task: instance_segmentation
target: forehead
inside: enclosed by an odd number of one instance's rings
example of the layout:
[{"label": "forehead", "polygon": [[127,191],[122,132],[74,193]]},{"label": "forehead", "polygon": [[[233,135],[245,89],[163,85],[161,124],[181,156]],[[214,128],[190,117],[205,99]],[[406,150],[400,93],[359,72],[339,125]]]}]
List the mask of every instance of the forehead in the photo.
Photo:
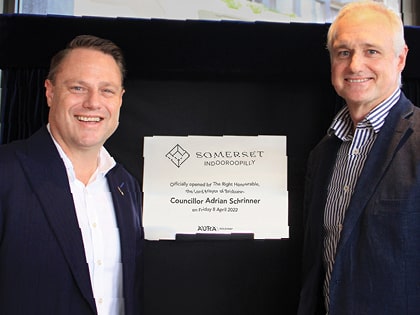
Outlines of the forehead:
[{"label": "forehead", "polygon": [[113,57],[98,50],[86,48],[75,48],[68,53],[63,59],[59,67],[58,75],[65,73],[70,73],[82,75],[98,75],[110,77],[116,77],[122,81],[122,76],[121,71],[117,63]]},{"label": "forehead", "polygon": [[337,22],[333,39],[333,45],[351,44],[376,45],[392,44],[393,40],[393,28],[387,16],[379,12],[373,11],[368,11],[364,12],[349,12],[338,21]]}]

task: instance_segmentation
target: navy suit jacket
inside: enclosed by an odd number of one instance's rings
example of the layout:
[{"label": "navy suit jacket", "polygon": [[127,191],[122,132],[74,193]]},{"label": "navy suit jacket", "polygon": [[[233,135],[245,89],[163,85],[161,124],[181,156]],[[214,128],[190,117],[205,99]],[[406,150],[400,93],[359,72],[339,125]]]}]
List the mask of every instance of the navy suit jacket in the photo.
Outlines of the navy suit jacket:
[{"label": "navy suit jacket", "polygon": [[[391,110],[370,153],[357,183],[346,213],[332,273],[330,288],[330,315],[377,315],[412,315],[420,313],[420,109],[415,107],[402,93],[401,98]],[[323,245],[323,219],[327,193],[327,189],[335,162],[336,154],[342,142],[333,135],[326,135],[312,152],[309,159],[305,191],[305,237],[303,259],[303,279],[298,315],[322,314],[322,287],[325,274],[322,261]]]},{"label": "navy suit jacket", "polygon": [[[0,147],[0,315],[88,315],[97,314],[82,239],[64,164],[45,126],[27,140],[20,141]],[[142,251],[143,234],[141,220],[141,193],[138,183],[121,165],[118,164],[106,175],[114,204],[120,235],[123,270],[123,287],[126,315],[141,315]]]}]

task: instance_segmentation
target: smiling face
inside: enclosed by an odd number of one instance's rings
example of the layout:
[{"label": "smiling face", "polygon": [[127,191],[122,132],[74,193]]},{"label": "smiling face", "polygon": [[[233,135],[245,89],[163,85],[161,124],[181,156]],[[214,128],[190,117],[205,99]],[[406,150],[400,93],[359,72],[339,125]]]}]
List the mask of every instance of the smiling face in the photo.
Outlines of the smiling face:
[{"label": "smiling face", "polygon": [[404,67],[408,48],[404,47],[402,51],[396,52],[395,37],[395,30],[386,16],[376,11],[370,10],[359,12],[349,12],[337,22],[335,33],[330,49],[332,78],[332,84],[339,95],[345,99],[349,108],[364,108],[364,113],[366,114],[393,93],[398,87],[400,83],[400,74]]},{"label": "smiling face", "polygon": [[83,48],[76,48],[69,52],[62,62],[53,82],[49,80],[45,81],[47,103],[50,108],[49,117],[50,128],[53,136],[67,154],[77,151],[98,150],[116,129],[118,125],[119,113],[124,92],[122,81],[121,71],[112,56],[93,49]]}]

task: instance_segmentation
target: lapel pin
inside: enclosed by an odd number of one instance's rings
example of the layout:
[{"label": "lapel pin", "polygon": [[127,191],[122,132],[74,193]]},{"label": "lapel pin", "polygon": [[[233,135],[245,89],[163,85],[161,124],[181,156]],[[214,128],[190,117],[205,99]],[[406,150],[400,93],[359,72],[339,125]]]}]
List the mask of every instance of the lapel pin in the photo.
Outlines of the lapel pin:
[{"label": "lapel pin", "polygon": [[117,186],[117,188],[122,196],[124,196],[124,192],[122,191],[122,187],[123,187],[125,183],[123,182],[121,185]]}]

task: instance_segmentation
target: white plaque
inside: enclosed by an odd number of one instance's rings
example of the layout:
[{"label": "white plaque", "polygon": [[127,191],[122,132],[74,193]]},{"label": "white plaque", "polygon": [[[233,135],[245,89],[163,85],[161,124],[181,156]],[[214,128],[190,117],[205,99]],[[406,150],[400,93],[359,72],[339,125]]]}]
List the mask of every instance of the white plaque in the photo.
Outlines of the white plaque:
[{"label": "white plaque", "polygon": [[270,239],[289,238],[288,217],[286,136],[190,136],[182,137],[162,136],[144,137],[143,220],[146,240],[175,239],[177,234],[189,235],[202,234],[252,234],[255,239]]}]

